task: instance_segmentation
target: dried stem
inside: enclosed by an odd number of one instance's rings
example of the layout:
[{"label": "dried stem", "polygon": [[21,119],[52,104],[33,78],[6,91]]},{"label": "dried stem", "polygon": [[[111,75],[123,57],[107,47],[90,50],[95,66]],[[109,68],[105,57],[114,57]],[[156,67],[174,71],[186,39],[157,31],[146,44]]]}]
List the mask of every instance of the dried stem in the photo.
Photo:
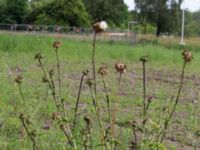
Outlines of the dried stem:
[{"label": "dried stem", "polygon": [[177,105],[178,104],[181,91],[183,84],[184,79],[185,67],[187,62],[185,60],[182,68],[182,72],[181,75],[179,88],[178,91],[175,101],[174,106],[173,104],[173,108],[170,114],[169,113],[169,117],[165,120],[164,125],[164,130],[161,134],[161,137],[160,142],[162,143],[164,139],[166,132],[167,129],[174,113],[176,109]]},{"label": "dried stem", "polygon": [[51,84],[50,85],[52,86],[50,86],[52,93],[53,99],[57,109],[58,109],[59,112],[60,110],[59,103],[57,101],[55,88],[55,84],[53,78],[53,77],[54,76],[50,75],[50,80]]},{"label": "dried stem", "polygon": [[106,96],[107,107],[109,120],[110,122],[110,126],[112,124],[111,117],[110,104],[110,100],[109,95],[107,89],[105,80],[104,75],[102,75],[103,85]]},{"label": "dried stem", "polygon": [[84,71],[81,77],[79,88],[77,96],[76,104],[75,111],[75,115],[73,123],[74,123],[74,128],[76,128],[76,121],[77,117],[78,107],[80,99],[81,92],[84,78],[86,74],[85,75]]},{"label": "dried stem", "polygon": [[27,112],[29,114],[29,118],[30,116],[32,119],[32,117],[27,104],[25,100],[23,92],[22,93],[21,83],[18,83],[19,92],[23,101],[25,107]]},{"label": "dried stem", "polygon": [[58,52],[58,48],[55,49],[56,55],[57,68],[58,78],[59,84],[59,88],[60,98],[62,98],[62,92],[61,89],[62,91],[61,87],[61,83],[60,70],[60,66]]},{"label": "dried stem", "polygon": [[67,138],[69,142],[69,143],[73,148],[73,143],[65,128],[66,127],[62,124],[61,123],[60,128],[63,132]]},{"label": "dried stem", "polygon": [[119,73],[118,84],[116,94],[116,98],[114,104],[112,112],[112,123],[111,127],[112,141],[115,137],[115,129],[116,115],[116,110],[118,98],[118,93],[120,86],[122,77],[122,73],[121,72]]},{"label": "dried stem", "polygon": [[93,44],[92,58],[92,62],[93,76],[93,80],[95,81],[94,86],[95,100],[97,100],[97,95],[96,82],[96,75],[95,62],[95,57],[96,43],[97,32],[94,33]]},{"label": "dried stem", "polygon": [[102,146],[103,144],[106,148],[107,150],[107,147],[104,136],[104,133],[101,121],[100,116],[98,109],[98,107],[94,97],[92,93],[92,89],[90,85],[89,87],[90,89],[90,93],[93,103],[93,104],[97,118],[100,129],[100,131]]},{"label": "dried stem", "polygon": [[25,129],[26,133],[27,133],[29,138],[30,138],[31,141],[33,146],[33,150],[37,150],[38,149],[36,144],[35,137],[29,130],[24,119],[23,114],[20,114],[20,117],[19,117],[21,121],[23,126]]},{"label": "dried stem", "polygon": [[146,103],[146,68],[145,63],[147,62],[143,61],[142,64],[143,62],[143,124],[145,124],[145,121],[144,121],[146,118],[146,108],[147,110]]}]

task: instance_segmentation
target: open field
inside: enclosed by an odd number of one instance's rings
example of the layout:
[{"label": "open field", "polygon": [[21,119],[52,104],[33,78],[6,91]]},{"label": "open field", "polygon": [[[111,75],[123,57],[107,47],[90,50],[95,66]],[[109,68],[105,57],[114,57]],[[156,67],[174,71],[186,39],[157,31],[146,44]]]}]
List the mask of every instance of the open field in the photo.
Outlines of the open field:
[{"label": "open field", "polygon": [[[14,81],[17,75],[23,76],[22,90],[27,104],[32,115],[32,119],[36,125],[37,129],[41,131],[39,141],[41,148],[51,150],[58,149],[65,149],[66,141],[62,132],[59,132],[58,124],[51,119],[52,114],[56,109],[52,101],[50,92],[44,83],[41,82],[43,74],[38,63],[34,58],[35,53],[40,52],[44,55],[44,67],[48,70],[56,67],[56,58],[52,43],[56,40],[60,40],[62,44],[58,52],[60,59],[60,63],[63,92],[63,96],[66,100],[65,106],[69,121],[73,120],[77,92],[81,76],[83,70],[87,69],[90,71],[89,76],[91,76],[92,64],[91,65],[92,45],[90,41],[82,39],[78,40],[56,36],[50,36],[18,35],[6,33],[0,33],[0,116],[0,129],[1,133],[0,140],[0,145],[1,149],[9,150],[18,149],[20,150],[31,149],[32,145],[25,132],[18,117],[20,112],[26,112],[18,90],[17,84]],[[117,43],[109,41],[98,41],[96,47],[96,66],[97,70],[102,64],[108,64],[108,73],[105,79],[108,86],[108,90],[112,103],[115,98],[115,92],[118,96],[116,119],[116,127],[118,130],[117,135],[120,142],[119,149],[126,149],[130,144],[132,137],[132,131],[128,124],[130,121],[134,120],[140,124],[142,113],[142,65],[139,61],[140,57],[145,55],[149,56],[149,61],[147,64],[147,95],[155,97],[149,111],[149,117],[152,122],[149,126],[153,129],[162,117],[163,119],[166,110],[163,110],[164,106],[168,106],[172,96],[176,96],[183,60],[181,54],[182,50],[170,48],[165,48],[160,45],[148,44],[131,45],[126,43]],[[199,96],[200,86],[200,73],[199,69],[200,63],[200,51],[197,50],[193,51],[194,60],[186,66],[186,75],[180,99],[177,110],[174,116],[166,138],[164,142],[170,150],[193,150],[196,144],[197,139],[194,134],[200,127],[200,100]],[[94,121],[92,131],[94,137],[93,144],[98,146],[100,137],[98,135],[98,125],[94,123],[96,119],[93,115],[94,111],[88,88],[84,80],[83,88],[80,100],[78,122],[80,130],[84,127],[83,116],[90,116]],[[109,123],[108,118],[106,115],[106,103],[105,96],[103,92],[101,76],[97,74],[97,90],[100,94],[98,95],[100,112],[104,127]],[[114,66],[118,61],[127,64],[127,72],[123,74],[121,87],[119,91],[117,89],[117,82],[118,75],[115,70]],[[55,83],[58,84],[57,75],[55,75]],[[80,150],[82,146],[80,142],[77,146]],[[97,147],[93,149],[102,149]]]}]

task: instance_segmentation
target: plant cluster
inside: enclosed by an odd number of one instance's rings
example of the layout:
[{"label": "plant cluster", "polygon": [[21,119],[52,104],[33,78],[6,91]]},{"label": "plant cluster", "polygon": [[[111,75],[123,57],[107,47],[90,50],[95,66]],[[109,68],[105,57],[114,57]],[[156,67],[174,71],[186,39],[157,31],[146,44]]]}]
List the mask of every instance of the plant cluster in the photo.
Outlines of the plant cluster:
[{"label": "plant cluster", "polygon": [[[127,66],[120,62],[116,63],[114,67],[118,76],[116,81],[117,83],[116,91],[114,97],[110,95],[110,88],[106,81],[108,72],[108,66],[104,64],[97,71],[96,66],[96,61],[95,56],[97,36],[107,28],[107,23],[103,21],[93,24],[94,36],[91,62],[92,66],[92,70],[90,71],[86,69],[82,73],[80,80],[79,88],[77,90],[77,94],[75,106],[70,112],[74,114],[72,118],[66,111],[67,100],[63,96],[63,88],[61,72],[62,69],[60,64],[59,53],[59,49],[61,46],[61,41],[56,41],[53,43],[54,53],[55,51],[56,68],[48,71],[47,70],[43,61],[44,58],[40,52],[35,55],[35,60],[37,60],[43,74],[42,81],[51,92],[52,98],[56,111],[52,112],[51,118],[59,127],[58,132],[62,132],[66,139],[66,149],[107,149],[105,150],[121,149],[122,144],[127,146],[124,146],[131,150],[138,149],[147,149],[145,150],[154,149],[167,149],[163,143],[175,112],[180,99],[182,88],[184,82],[185,70],[187,64],[191,62],[193,58],[192,53],[188,50],[184,50],[182,54],[183,60],[183,65],[177,95],[172,98],[170,104],[163,107],[164,115],[163,119],[158,122],[153,121],[149,113],[149,109],[154,101],[154,96],[147,96],[147,81],[146,79],[148,74],[146,70],[146,66],[149,60],[149,56],[142,56],[140,60],[143,71],[142,85],[143,89],[143,104],[141,109],[142,117],[140,121],[136,120],[129,120],[128,126],[132,131],[132,138],[130,138],[129,143],[121,143],[118,133],[119,128],[117,127],[116,122],[117,114],[119,113],[117,108],[119,92],[122,89],[123,77],[126,72]],[[23,93],[21,85],[23,84],[23,78],[19,75],[15,80],[19,88],[19,92],[22,98],[25,109],[26,107],[26,112],[20,113],[19,117],[24,128],[33,146],[33,150],[43,149],[42,144],[43,140],[40,136],[41,131],[36,127],[34,118],[29,110],[29,106],[26,103],[26,99]],[[84,114],[81,118],[79,111],[80,100],[84,84],[85,82],[88,89],[94,113],[90,114]],[[99,105],[99,95],[104,94],[106,100],[105,105],[104,116],[102,116],[101,109]],[[99,74],[103,90],[98,90],[97,73]],[[195,134],[198,141],[199,137],[199,130]],[[99,137],[99,141],[94,142],[96,137]],[[94,134],[93,130],[98,130],[98,132]],[[197,143],[196,147],[198,147],[198,142]],[[102,118],[107,118],[106,120]]]}]

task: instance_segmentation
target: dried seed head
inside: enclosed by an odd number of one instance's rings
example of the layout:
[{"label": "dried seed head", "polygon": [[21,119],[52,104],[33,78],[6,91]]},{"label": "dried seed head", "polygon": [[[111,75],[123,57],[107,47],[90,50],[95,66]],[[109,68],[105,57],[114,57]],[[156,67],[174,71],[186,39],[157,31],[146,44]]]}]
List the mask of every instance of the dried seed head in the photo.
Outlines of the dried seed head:
[{"label": "dried seed head", "polygon": [[148,56],[142,56],[140,59],[140,61],[146,63],[144,62],[148,62]]},{"label": "dried seed head", "polygon": [[30,125],[32,123],[28,117],[26,120],[27,125]]},{"label": "dried seed head", "polygon": [[135,129],[137,125],[137,124],[135,120],[134,119],[131,123],[132,129]]},{"label": "dried seed head", "polygon": [[128,67],[126,65],[121,63],[117,63],[115,66],[115,68],[117,71],[117,72],[121,73],[119,74],[125,73],[126,70],[124,70]]},{"label": "dried seed head", "polygon": [[90,87],[95,84],[94,83],[95,81],[93,79],[89,78],[86,80],[86,84]]},{"label": "dried seed head", "polygon": [[154,96],[148,96],[148,100],[147,98],[148,102],[152,102],[154,100]]},{"label": "dried seed head", "polygon": [[21,76],[17,76],[15,79],[15,82],[19,84],[21,84],[21,83],[23,79]]},{"label": "dried seed head", "polygon": [[104,31],[104,30],[108,28],[108,26],[106,22],[104,21],[100,21],[102,22],[97,22],[93,24],[93,28],[96,33],[100,33]]},{"label": "dried seed head", "polygon": [[37,131],[36,130],[32,130],[31,133],[30,133],[32,137],[35,137],[37,135]]},{"label": "dried seed head", "polygon": [[86,124],[90,124],[91,121],[89,117],[86,116],[85,115],[84,120],[86,123]]},{"label": "dried seed head", "polygon": [[58,120],[60,117],[60,113],[58,112],[53,112],[51,118],[53,120]]},{"label": "dried seed head", "polygon": [[60,128],[63,130],[65,130],[65,128],[64,124],[60,124]]},{"label": "dried seed head", "polygon": [[192,53],[188,51],[190,50],[186,49],[182,52],[183,58],[185,61],[186,62],[191,62],[193,58]]},{"label": "dried seed head", "polygon": [[88,71],[87,69],[83,71],[84,76],[88,75],[89,71],[89,69]]},{"label": "dried seed head", "polygon": [[98,73],[103,76],[107,74],[107,67],[108,66],[104,65],[100,67]]},{"label": "dried seed head", "polygon": [[200,137],[200,129],[198,129],[195,133],[195,135],[196,137]]},{"label": "dried seed head", "polygon": [[43,83],[47,83],[48,81],[47,77],[42,77],[42,81]]},{"label": "dried seed head", "polygon": [[49,75],[52,77],[54,74],[54,70],[52,68],[49,72]]},{"label": "dried seed head", "polygon": [[25,118],[24,114],[22,113],[21,114],[20,112],[19,119],[24,120]]},{"label": "dried seed head", "polygon": [[56,49],[60,48],[61,44],[61,42],[59,41],[55,41],[53,44],[53,48],[57,48]]},{"label": "dried seed head", "polygon": [[34,59],[39,60],[41,60],[43,57],[41,53],[39,51],[37,54],[36,52]]}]

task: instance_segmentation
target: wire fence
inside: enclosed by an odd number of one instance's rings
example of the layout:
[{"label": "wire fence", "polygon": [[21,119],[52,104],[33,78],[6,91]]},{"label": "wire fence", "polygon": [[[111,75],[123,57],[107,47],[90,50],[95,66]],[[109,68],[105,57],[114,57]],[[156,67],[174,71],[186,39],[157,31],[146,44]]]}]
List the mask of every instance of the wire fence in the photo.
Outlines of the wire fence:
[{"label": "wire fence", "polygon": [[[41,25],[37,25],[21,24],[0,24],[0,31],[17,32],[35,33],[38,34],[59,34],[68,35],[76,37],[91,38],[93,34],[93,29],[91,28],[76,27],[60,26]],[[133,43],[133,44],[136,43],[136,33],[128,29],[110,29],[100,35],[99,38],[101,39],[113,41],[123,41]]]}]

